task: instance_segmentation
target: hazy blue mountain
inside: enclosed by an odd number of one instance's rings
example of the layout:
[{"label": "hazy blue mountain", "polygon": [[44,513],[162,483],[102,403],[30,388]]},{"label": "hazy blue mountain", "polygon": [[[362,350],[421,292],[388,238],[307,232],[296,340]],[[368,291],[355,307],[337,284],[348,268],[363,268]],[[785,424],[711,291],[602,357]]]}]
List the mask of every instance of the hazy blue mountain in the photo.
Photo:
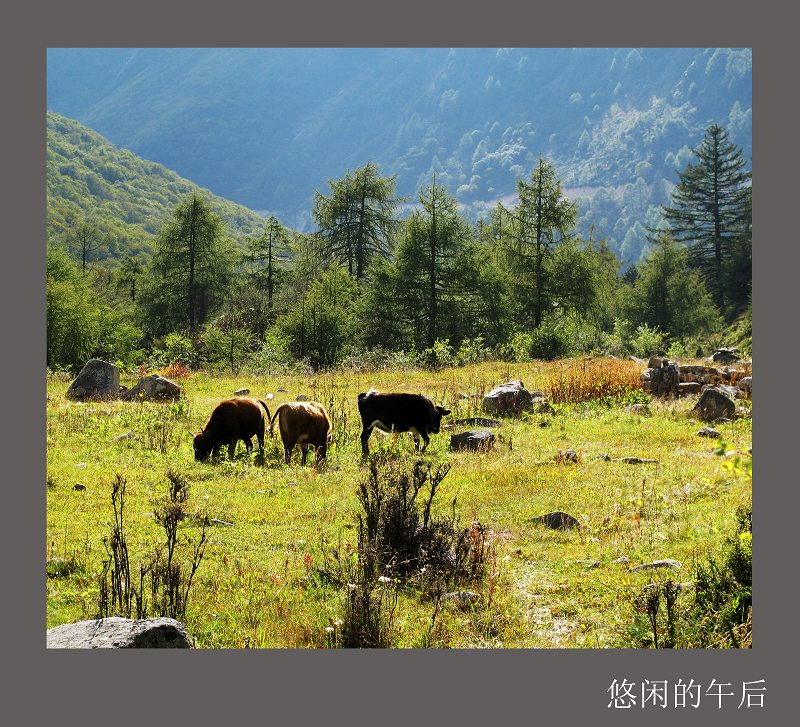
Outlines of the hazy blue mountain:
[{"label": "hazy blue mountain", "polygon": [[77,122],[51,112],[47,116],[47,232],[49,241],[63,240],[76,223],[87,220],[93,222],[108,243],[99,258],[117,259],[126,253],[148,253],[151,248],[152,237],[159,231],[178,203],[185,201],[193,192],[208,197],[212,209],[224,220],[228,233],[241,243],[245,236],[262,234],[264,219],[251,210],[217,196],[159,164],[142,159],[126,149],[118,148],[98,134]]},{"label": "hazy blue mountain", "polygon": [[752,100],[752,58],[749,49],[458,49],[49,49],[48,54],[48,108],[91,126],[116,144],[157,161],[219,194],[254,209],[276,212],[291,227],[306,228],[314,189],[371,159],[379,163],[383,172],[398,174],[398,192],[410,198],[434,170],[474,218],[500,198],[513,194],[515,178],[528,175],[540,155],[553,160],[571,195],[580,198],[584,233],[592,222],[622,256],[634,261],[641,254],[645,225],[657,222],[658,208],[708,126],[714,122],[724,125],[748,158],[751,154]]}]

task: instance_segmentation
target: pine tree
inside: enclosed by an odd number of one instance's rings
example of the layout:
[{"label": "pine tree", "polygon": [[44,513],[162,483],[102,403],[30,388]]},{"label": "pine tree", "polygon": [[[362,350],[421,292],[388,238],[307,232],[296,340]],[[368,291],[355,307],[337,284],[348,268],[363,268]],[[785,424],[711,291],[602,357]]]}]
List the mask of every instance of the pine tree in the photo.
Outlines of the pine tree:
[{"label": "pine tree", "polygon": [[251,274],[259,288],[266,290],[268,307],[272,309],[274,293],[277,285],[279,273],[279,259],[288,257],[289,230],[281,224],[273,214],[267,220],[263,234],[257,238],[247,240],[246,258],[250,266]]},{"label": "pine tree", "polygon": [[370,261],[375,257],[388,258],[392,249],[393,237],[397,224],[395,217],[397,204],[400,200],[395,197],[395,176],[380,177],[378,165],[369,161],[365,166],[345,175],[342,180],[329,180],[330,195],[325,196],[316,191],[313,217],[319,229],[317,235],[324,243],[323,248],[327,261],[337,261],[346,266],[350,275],[358,280],[363,280]]},{"label": "pine tree", "polygon": [[176,207],[172,217],[167,221],[156,239],[156,248],[149,270],[146,295],[139,296],[143,324],[156,334],[187,328],[192,335],[220,305],[226,294],[233,272],[235,254],[232,245],[225,235],[223,224],[204,199],[194,194],[190,199]]},{"label": "pine tree", "polygon": [[481,298],[479,263],[471,227],[457,210],[455,199],[448,194],[444,187],[437,185],[434,178],[433,183],[418,194],[420,207],[406,221],[396,257],[397,305],[418,340],[414,342],[431,348],[438,337],[456,338],[471,334],[468,321],[478,320],[474,307]]},{"label": "pine tree", "polygon": [[555,247],[571,239],[577,219],[577,204],[564,198],[554,166],[542,158],[532,173],[530,182],[517,179],[518,204],[512,211],[499,204],[493,214],[493,226],[496,238],[504,253],[511,276],[512,293],[519,322],[538,327],[557,294],[558,280],[550,269]]},{"label": "pine tree", "polygon": [[747,223],[749,190],[752,174],[744,169],[746,163],[737,147],[730,142],[727,131],[715,124],[708,128],[702,142],[693,152],[697,161],[689,163],[684,171],[678,173],[680,181],[672,193],[673,207],[662,207],[668,228],[675,239],[688,244],[690,264],[700,272],[719,310],[723,312],[740,297],[740,293],[730,288],[725,274],[741,245],[750,246],[750,240],[743,241],[742,234]]}]

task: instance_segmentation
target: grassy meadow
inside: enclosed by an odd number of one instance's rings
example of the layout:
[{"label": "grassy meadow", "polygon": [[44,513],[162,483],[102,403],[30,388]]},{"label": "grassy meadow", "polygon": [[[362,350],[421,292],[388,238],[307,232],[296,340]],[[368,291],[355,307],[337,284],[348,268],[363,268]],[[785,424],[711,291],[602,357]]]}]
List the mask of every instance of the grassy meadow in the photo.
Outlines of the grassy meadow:
[{"label": "grassy meadow", "polygon": [[[98,615],[98,582],[114,517],[109,494],[117,473],[128,482],[125,526],[132,569],[164,538],[153,516],[156,501],[167,493],[167,471],[180,473],[190,483],[189,517],[180,526],[181,539],[198,539],[202,517],[209,518],[207,547],[191,588],[185,622],[198,647],[326,647],[331,642],[327,627],[343,615],[342,591],[318,575],[324,556],[323,542],[356,546],[357,484],[367,471],[360,461],[360,425],[355,396],[366,389],[418,392],[454,410],[449,419],[482,415],[479,395],[512,378],[521,379],[529,390],[542,390],[554,404],[555,414],[531,414],[503,421],[494,450],[482,454],[449,452],[449,434],[472,427],[455,427],[433,436],[424,457],[452,466],[433,502],[443,514],[455,512],[465,528],[475,519],[490,531],[495,551],[485,579],[474,586],[482,600],[467,611],[448,604],[436,610],[411,585],[398,586],[397,647],[631,647],[627,632],[634,616],[633,598],[650,581],[692,579],[692,564],[714,550],[733,529],[735,508],[750,502],[751,479],[717,452],[719,442],[695,434],[704,424],[689,418],[694,399],[651,401],[645,414],[630,413],[626,406],[650,400],[639,390],[617,397],[610,386],[602,397],[578,403],[582,382],[610,369],[635,386],[643,366],[632,361],[576,361],[518,363],[484,363],[439,371],[336,372],[311,375],[235,376],[194,372],[178,380],[187,398],[175,404],[114,402],[74,403],[64,398],[70,379],[52,374],[47,381],[47,628]],[[286,467],[279,435],[267,438],[263,462],[247,456],[241,442],[234,462],[195,463],[190,432],[199,431],[217,402],[243,387],[262,400],[271,392],[270,411],[302,394],[327,406],[335,433],[325,468],[301,467],[299,447]],[[716,426],[730,450],[745,453],[753,444],[750,418]],[[415,457],[411,434],[390,437],[374,431],[369,446],[410,460]],[[581,530],[556,531],[531,523],[529,519],[554,510],[564,510],[581,520]],[[682,570],[628,573],[631,566],[668,557],[682,562]],[[631,456],[658,461],[639,465],[606,460]],[[557,455],[568,448],[579,453],[575,463]],[[122,379],[122,384],[136,384],[135,374]]]}]

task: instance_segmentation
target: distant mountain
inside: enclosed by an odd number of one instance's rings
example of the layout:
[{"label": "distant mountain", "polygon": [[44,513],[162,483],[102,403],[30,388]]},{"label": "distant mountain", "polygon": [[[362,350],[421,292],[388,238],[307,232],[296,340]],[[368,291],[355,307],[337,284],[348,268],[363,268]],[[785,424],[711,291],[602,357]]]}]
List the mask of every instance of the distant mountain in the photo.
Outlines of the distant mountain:
[{"label": "distant mountain", "polygon": [[715,122],[727,127],[734,142],[750,157],[752,120],[752,55],[748,49],[272,49],[52,49],[48,50],[48,108],[77,119],[138,154],[156,160],[220,194],[255,209],[276,212],[286,224],[300,229],[309,226],[313,190],[372,158],[385,173],[398,174],[398,193],[411,198],[434,171],[475,219],[499,198],[513,194],[516,177],[528,176],[540,155],[553,161],[570,195],[581,200],[583,232],[593,225],[623,257],[635,261],[644,249],[644,226],[658,222],[659,208],[707,127]]},{"label": "distant mountain", "polygon": [[106,257],[117,258],[128,252],[135,254],[150,252],[153,235],[157,233],[176,206],[195,191],[208,196],[212,207],[223,219],[231,236],[241,242],[245,236],[260,234],[264,224],[263,218],[249,209],[214,195],[159,164],[144,160],[127,150],[118,148],[98,134],[77,122],[54,113],[47,113],[47,233],[50,240],[61,239],[73,224],[82,220],[92,220],[110,241]]}]

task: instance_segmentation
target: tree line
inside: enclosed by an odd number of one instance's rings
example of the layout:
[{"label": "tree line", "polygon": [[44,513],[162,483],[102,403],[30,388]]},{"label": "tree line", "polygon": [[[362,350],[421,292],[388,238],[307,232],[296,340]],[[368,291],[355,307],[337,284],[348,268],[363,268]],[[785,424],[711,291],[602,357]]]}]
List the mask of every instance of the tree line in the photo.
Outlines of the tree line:
[{"label": "tree line", "polygon": [[127,255],[114,270],[91,265],[97,234],[83,221],[47,250],[47,365],[52,368],[80,366],[91,354],[133,365],[148,361],[158,366],[180,360],[192,366],[217,365],[236,370],[245,365],[265,371],[299,364],[315,369],[334,367],[347,359],[439,365],[491,356],[516,359],[549,358],[586,351],[644,354],[688,349],[748,309],[751,297],[752,181],[741,154],[722,127],[713,124],[679,176],[660,226],[648,230],[651,251],[644,262],[626,269],[602,239],[577,235],[578,205],[564,196],[556,168],[542,157],[527,178],[516,180],[516,205],[499,204],[475,225],[466,220],[453,195],[433,177],[412,200],[396,196],[396,177],[384,175],[372,161],[330,183],[328,191],[314,193],[314,233],[302,234],[285,227],[274,215],[265,220],[263,231],[238,247],[204,198],[196,193],[176,207],[155,238],[150,260]]}]

